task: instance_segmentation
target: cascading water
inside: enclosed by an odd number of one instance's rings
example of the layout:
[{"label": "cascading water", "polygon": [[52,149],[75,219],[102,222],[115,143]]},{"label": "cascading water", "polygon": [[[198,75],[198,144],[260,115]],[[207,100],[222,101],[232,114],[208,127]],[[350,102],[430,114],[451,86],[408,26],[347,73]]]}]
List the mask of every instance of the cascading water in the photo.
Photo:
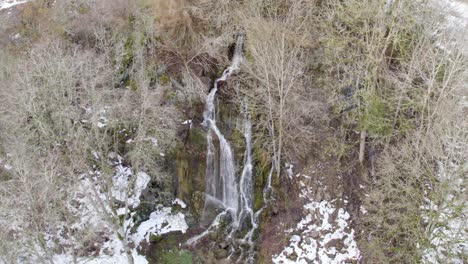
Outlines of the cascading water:
[{"label": "cascading water", "polygon": [[[239,193],[236,181],[234,159],[231,147],[220,131],[216,124],[215,115],[215,95],[218,89],[218,83],[225,81],[236,71],[237,71],[242,60],[242,54],[243,36],[239,34],[231,65],[224,71],[221,77],[214,82],[214,86],[207,97],[206,104],[206,108],[203,114],[204,118],[203,125],[207,126],[209,130],[207,134],[207,149],[206,174],[205,179],[206,183],[205,196],[205,208],[208,203],[222,204],[225,209],[229,211],[233,220],[236,220],[239,203]],[[219,144],[219,161],[216,160],[216,151],[213,142],[213,133],[218,138]]]},{"label": "cascading water", "polygon": [[[208,128],[207,139],[206,173],[205,178],[206,183],[205,190],[205,206],[204,211],[209,207],[221,208],[224,210],[217,215],[210,226],[203,232],[187,241],[186,245],[194,245],[202,238],[219,227],[220,222],[228,213],[231,217],[231,225],[228,227],[230,231],[227,240],[232,246],[236,245],[240,252],[238,259],[240,261],[247,259],[249,263],[254,263],[254,242],[253,236],[258,227],[260,214],[267,204],[267,194],[271,189],[271,177],[273,170],[273,165],[268,178],[267,184],[263,192],[264,206],[258,211],[254,213],[253,206],[253,175],[251,121],[247,109],[247,102],[243,103],[243,120],[240,129],[245,137],[245,149],[242,172],[239,179],[237,179],[234,157],[232,149],[229,143],[216,125],[215,110],[215,96],[218,90],[218,84],[226,80],[235,72],[239,69],[242,58],[243,35],[238,35],[235,49],[231,65],[223,72],[222,76],[215,81],[212,89],[207,97],[206,102],[205,110],[203,114],[204,120],[202,124]],[[242,228],[243,223],[248,221],[250,228],[244,236],[240,238],[234,239],[239,230]],[[214,142],[215,136],[218,140],[219,146],[215,146]],[[228,258],[232,257],[235,251],[233,248]],[[246,253],[243,245],[247,244],[248,251]]]}]

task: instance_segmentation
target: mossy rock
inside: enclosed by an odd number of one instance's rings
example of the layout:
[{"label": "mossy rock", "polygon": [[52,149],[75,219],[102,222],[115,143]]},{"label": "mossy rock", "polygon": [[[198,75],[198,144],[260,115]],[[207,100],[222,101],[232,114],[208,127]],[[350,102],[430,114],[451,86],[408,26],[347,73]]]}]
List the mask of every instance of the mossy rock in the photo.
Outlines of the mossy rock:
[{"label": "mossy rock", "polygon": [[254,168],[254,194],[253,209],[256,211],[260,209],[263,205],[264,201],[263,200],[263,191],[268,180],[269,173],[271,168],[270,169],[271,164],[269,164],[269,159],[265,158],[268,156],[265,150],[264,150],[258,145],[254,143],[253,150],[253,157],[255,165]]},{"label": "mossy rock", "polygon": [[159,263],[166,264],[190,264],[194,263],[193,257],[191,253],[189,251],[181,250],[169,250],[171,251],[163,252],[163,253],[160,259],[161,262],[157,262]]},{"label": "mossy rock", "polygon": [[[148,251],[147,257],[150,263],[169,263],[167,264],[176,263],[194,263],[191,253],[187,251],[180,250],[178,246],[186,241],[186,235],[178,231],[176,232],[172,232],[160,235],[150,235],[150,245]],[[190,262],[186,261],[190,260]]]},{"label": "mossy rock", "polygon": [[150,234],[150,238],[149,239],[151,243],[156,243],[161,242],[163,238],[162,237],[161,235],[154,234]]},{"label": "mossy rock", "polygon": [[173,180],[174,188],[174,192],[176,196],[187,204],[197,222],[203,208],[203,194],[205,187],[206,148],[206,132],[200,126],[194,125],[192,128],[183,130],[179,133],[183,139],[177,144],[175,148],[168,152],[168,165],[174,176]]},{"label": "mossy rock", "polygon": [[150,235],[150,243],[149,253],[147,256],[150,263],[173,264],[184,264],[201,263],[198,258],[194,256],[191,252],[185,250],[181,250],[179,247],[180,244],[185,242],[187,238],[186,235],[179,232],[171,232],[166,234],[160,235]]},{"label": "mossy rock", "polygon": [[177,190],[177,196],[184,201],[190,201],[192,197],[192,193],[195,191],[204,191],[205,164],[206,154],[206,133],[200,128],[194,128],[188,131],[188,136],[185,144],[179,144],[176,151]]},{"label": "mossy rock", "polygon": [[244,135],[240,131],[236,129],[232,129],[229,134],[229,136],[227,139],[229,142],[232,148],[234,155],[235,161],[242,162],[244,158],[245,148],[245,139]]},{"label": "mossy rock", "polygon": [[199,191],[196,191],[192,193],[191,200],[190,199],[191,207],[192,211],[195,217],[197,218],[201,217],[202,212],[204,205],[204,197],[203,192]]}]

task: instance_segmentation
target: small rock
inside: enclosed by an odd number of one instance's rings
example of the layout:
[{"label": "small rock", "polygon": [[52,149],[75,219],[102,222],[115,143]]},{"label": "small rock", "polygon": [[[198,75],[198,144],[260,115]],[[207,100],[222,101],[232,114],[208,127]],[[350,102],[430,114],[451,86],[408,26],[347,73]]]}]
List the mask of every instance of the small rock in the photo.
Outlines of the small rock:
[{"label": "small rock", "polygon": [[320,234],[318,231],[314,230],[310,232],[310,237],[314,239],[315,239],[319,238]]},{"label": "small rock", "polygon": [[341,251],[344,247],[345,246],[343,241],[342,240],[338,240],[338,241],[335,246],[338,251]]},{"label": "small rock", "polygon": [[334,210],[332,214],[331,214],[329,219],[330,221],[330,223],[335,223],[338,215],[338,210]]},{"label": "small rock", "polygon": [[[344,246],[343,242],[341,240],[337,239],[333,239],[331,240],[325,244],[325,247],[330,248],[334,247],[338,250],[341,250]],[[341,249],[338,249],[339,246],[341,246]],[[341,245],[340,243],[341,241]]]}]

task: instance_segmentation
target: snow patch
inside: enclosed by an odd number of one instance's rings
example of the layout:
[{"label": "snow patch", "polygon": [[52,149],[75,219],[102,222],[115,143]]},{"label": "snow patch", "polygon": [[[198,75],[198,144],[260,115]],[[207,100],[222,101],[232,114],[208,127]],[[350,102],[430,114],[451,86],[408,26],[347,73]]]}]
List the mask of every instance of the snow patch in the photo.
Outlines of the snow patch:
[{"label": "snow patch", "polygon": [[0,10],[7,9],[8,9],[17,5],[23,4],[29,1],[27,0],[0,0]]},{"label": "snow patch", "polygon": [[342,208],[336,208],[332,202],[326,201],[320,202],[310,202],[304,206],[308,213],[297,225],[292,232],[296,234],[291,236],[289,245],[278,255],[273,256],[272,261],[277,264],[296,263],[345,263],[353,261],[358,261],[360,258],[360,251],[354,238],[354,231],[349,225],[350,215]]},{"label": "snow patch", "polygon": [[[117,200],[128,204],[129,207],[136,208],[140,203],[140,198],[141,193],[145,188],[152,178],[144,172],[138,172],[134,183],[133,190],[130,192],[132,177],[132,173],[130,168],[120,165],[115,168],[117,172],[113,178],[113,186],[111,190],[112,196]],[[129,193],[131,194],[129,197]]]},{"label": "snow patch", "polygon": [[[423,218],[428,227],[429,239],[431,246],[423,250],[422,262],[434,264],[443,263],[449,263],[460,264],[464,263],[464,256],[468,256],[468,233],[466,221],[468,217],[468,209],[465,198],[466,189],[464,186],[463,173],[457,174],[466,169],[460,168],[460,166],[450,162],[443,163],[438,161],[438,178],[443,181],[450,182],[449,188],[444,198],[437,203],[425,197],[425,204],[420,207],[423,211]],[[457,152],[457,147],[451,148],[452,153]],[[467,147],[460,147],[461,150]]]},{"label": "snow patch", "polygon": [[180,231],[184,234],[188,228],[188,226],[185,220],[185,216],[181,213],[172,213],[170,207],[164,207],[160,206],[156,211],[152,212],[148,220],[141,223],[138,227],[135,233],[131,235],[131,239],[135,242],[135,245],[139,245],[143,241],[149,242],[151,235],[160,235],[175,231]]},{"label": "snow patch", "polygon": [[293,175],[293,171],[294,165],[293,165],[289,163],[285,163],[286,172],[287,172],[289,178],[292,179]]},{"label": "snow patch", "polygon": [[[76,263],[72,253],[67,250],[68,246],[74,244],[73,238],[66,238],[62,235],[64,228],[59,228],[55,234],[46,234],[46,243],[49,248],[64,247],[63,253],[52,255],[53,263],[103,264],[131,263],[128,258],[131,255],[134,264],[146,264],[148,263],[145,257],[138,254],[137,249],[128,249],[130,254],[128,254],[125,249],[125,241],[118,237],[126,233],[125,225],[122,229],[115,230],[113,225],[109,221],[108,217],[115,218],[110,203],[109,197],[102,189],[99,182],[101,176],[101,172],[90,172],[81,176],[79,187],[77,191],[73,194],[71,201],[68,206],[69,211],[77,216],[78,221],[71,226],[72,229],[79,230],[84,230],[88,229],[102,232],[102,236],[107,238],[105,242],[101,244],[97,256],[85,256],[76,258]],[[149,176],[141,172],[135,183],[136,189],[146,186]],[[116,170],[116,175],[126,174],[129,171],[119,167]],[[117,215],[125,214],[128,209],[124,208],[117,209]],[[58,239],[59,246],[53,241],[54,237]]]},{"label": "snow patch", "polygon": [[[117,264],[132,263],[128,260],[128,256],[126,252],[122,243],[117,236],[114,235],[109,241],[105,242],[103,246],[100,251],[100,255],[97,257],[79,257],[75,263],[81,264]],[[53,255],[53,263],[74,263],[73,256],[68,254],[61,254],[59,255]],[[132,249],[131,254],[134,264],[147,264],[148,262],[144,256],[139,255],[136,249]],[[103,252],[108,251],[113,252],[113,255],[108,255]]]},{"label": "snow patch", "polygon": [[450,53],[454,48],[456,49],[460,48],[461,51],[466,54],[468,51],[467,47],[465,43],[467,40],[468,18],[468,3],[461,0],[432,0],[432,5],[437,9],[441,10],[444,17],[445,21],[438,26],[438,28],[434,34],[438,39],[437,43],[438,47]]},{"label": "snow patch", "polygon": [[180,206],[181,208],[185,209],[187,206],[181,199],[177,198],[172,202],[173,205],[177,205],[176,204]]}]

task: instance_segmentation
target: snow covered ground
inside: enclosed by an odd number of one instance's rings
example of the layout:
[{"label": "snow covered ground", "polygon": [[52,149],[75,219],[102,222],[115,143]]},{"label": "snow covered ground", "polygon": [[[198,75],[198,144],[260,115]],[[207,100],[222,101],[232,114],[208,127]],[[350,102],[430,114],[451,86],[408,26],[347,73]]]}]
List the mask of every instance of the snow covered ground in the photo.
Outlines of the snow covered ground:
[{"label": "snow covered ground", "polygon": [[7,9],[15,6],[21,4],[25,3],[29,0],[0,0],[0,10]]},{"label": "snow covered ground", "polygon": [[[360,260],[360,251],[354,238],[354,231],[350,226],[350,215],[342,208],[336,206],[338,200],[328,201],[316,201],[311,200],[303,207],[307,214],[297,225],[294,229],[285,231],[291,234],[289,241],[290,243],[280,254],[273,256],[272,261],[277,264],[298,263],[331,263],[347,263]],[[301,194],[304,198],[313,197],[305,185],[301,184],[304,187]],[[308,177],[301,175],[297,177]]]},{"label": "snow covered ground", "polygon": [[[468,216],[468,206],[466,198],[466,177],[463,176],[463,171],[468,171],[468,162],[464,164],[465,168],[461,168],[458,164],[463,164],[464,157],[462,155],[458,156],[460,162],[451,161],[438,163],[439,172],[438,176],[441,181],[448,183],[444,194],[435,202],[426,197],[426,204],[422,207],[424,219],[427,225],[427,229],[431,246],[423,250],[422,262],[427,264],[450,263],[459,264],[466,263],[466,256],[468,256],[468,226],[467,222]],[[449,150],[453,153],[460,152],[460,150],[467,149],[468,145],[464,143],[459,144],[461,145]]]},{"label": "snow covered ground", "polygon": [[461,47],[461,51],[468,55],[468,45],[466,45],[468,38],[468,1],[464,0],[433,0],[432,3],[437,8],[441,10],[445,19],[445,23],[442,23],[439,28],[435,33],[438,37],[440,39],[439,44],[441,48],[450,50],[455,46]]},{"label": "snow covered ground", "polygon": [[[172,207],[156,206],[156,210],[150,214],[149,219],[140,223],[134,223],[135,210],[140,203],[140,196],[152,178],[144,172],[132,173],[131,168],[125,166],[121,163],[122,158],[117,155],[113,162],[115,174],[112,179],[112,185],[109,192],[105,192],[101,185],[101,174],[97,172],[90,172],[80,177],[79,187],[72,197],[68,207],[71,213],[76,216],[76,222],[69,226],[63,226],[52,230],[45,235],[46,251],[41,247],[37,246],[37,252],[43,256],[49,256],[53,263],[66,264],[70,263],[87,264],[122,264],[131,263],[130,257],[135,264],[148,264],[146,258],[138,253],[139,244],[144,241],[148,242],[152,234],[159,235],[175,231],[185,232],[188,226],[185,220],[185,216],[182,212],[172,213]],[[69,235],[69,230],[75,230],[72,232],[88,232],[99,235],[92,240],[94,250],[78,257],[72,253],[81,249],[83,240],[77,241],[74,237]],[[26,254],[19,259],[19,263],[42,262],[35,256]],[[185,202],[175,199],[171,205],[186,208]],[[112,208],[112,200],[118,201],[125,206],[117,209]],[[121,219],[120,224],[116,220]]]},{"label": "snow covered ground", "polygon": [[141,223],[134,234],[131,234],[131,240],[136,244],[134,245],[139,245],[143,241],[149,242],[152,234],[156,235],[160,235],[175,231],[180,231],[184,234],[189,227],[185,221],[185,216],[181,213],[171,213],[172,207],[164,207],[160,206],[156,211],[152,212],[148,220]]},{"label": "snow covered ground", "polygon": [[443,10],[447,12],[447,18],[449,25],[449,26],[453,27],[462,28],[466,28],[468,25],[468,3],[467,1],[459,0],[439,0],[441,6]]}]

